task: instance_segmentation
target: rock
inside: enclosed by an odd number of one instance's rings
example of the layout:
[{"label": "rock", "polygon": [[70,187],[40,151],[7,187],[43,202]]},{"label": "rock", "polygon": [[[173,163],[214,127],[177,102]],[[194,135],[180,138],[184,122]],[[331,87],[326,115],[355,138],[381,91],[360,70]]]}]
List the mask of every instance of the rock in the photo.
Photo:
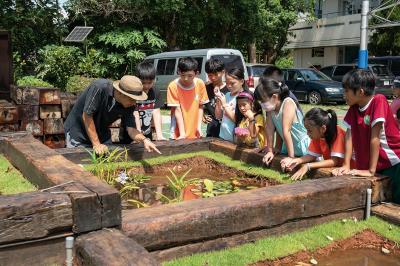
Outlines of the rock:
[{"label": "rock", "polygon": [[313,259],[310,260],[310,263],[313,265],[317,265],[318,264],[317,260],[313,258]]},{"label": "rock", "polygon": [[386,254],[390,254],[390,250],[387,249],[383,247],[381,249],[382,253]]}]

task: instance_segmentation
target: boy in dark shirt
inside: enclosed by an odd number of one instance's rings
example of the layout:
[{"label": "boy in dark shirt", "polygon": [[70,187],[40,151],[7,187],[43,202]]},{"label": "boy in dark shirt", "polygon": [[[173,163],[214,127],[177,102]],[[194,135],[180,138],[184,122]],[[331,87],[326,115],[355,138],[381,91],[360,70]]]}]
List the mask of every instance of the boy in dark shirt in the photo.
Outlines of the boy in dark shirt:
[{"label": "boy in dark shirt", "polygon": [[[152,122],[153,120],[157,136],[156,140],[165,140],[162,134],[162,121],[160,109],[163,104],[160,91],[154,87],[156,71],[152,63],[148,62],[141,62],[137,67],[137,76],[141,81],[143,86],[143,90],[148,96],[147,100],[136,101],[136,108],[133,114],[135,119],[136,129],[140,131],[146,138],[152,139]],[[122,118],[121,121],[120,133],[119,138],[121,143],[127,144],[132,142],[132,140],[129,136],[126,130],[126,119]]]},{"label": "boy in dark shirt", "polygon": [[204,110],[204,117],[203,122],[207,123],[207,137],[219,137],[220,125],[220,120],[216,119],[215,114],[215,107],[216,103],[215,92],[221,91],[224,94],[228,92],[226,85],[222,79],[225,75],[224,64],[223,62],[217,59],[209,59],[205,64],[205,70],[208,76],[210,83],[206,87],[207,94],[210,102],[206,104]]}]

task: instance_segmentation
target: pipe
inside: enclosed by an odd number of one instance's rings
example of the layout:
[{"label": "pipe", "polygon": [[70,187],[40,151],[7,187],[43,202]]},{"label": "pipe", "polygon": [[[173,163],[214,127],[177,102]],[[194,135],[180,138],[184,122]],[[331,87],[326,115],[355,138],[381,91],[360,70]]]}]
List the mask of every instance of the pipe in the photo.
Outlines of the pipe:
[{"label": "pipe", "polygon": [[71,237],[66,237],[66,266],[72,266],[73,264],[73,253],[74,237],[70,236]]},{"label": "pipe", "polygon": [[369,68],[368,67],[368,24],[369,4],[369,0],[363,0],[362,3],[361,23],[360,34],[360,48],[359,53],[358,68],[363,69]]},{"label": "pipe", "polygon": [[371,200],[372,190],[373,189],[369,188],[367,190],[367,197],[366,212],[365,217],[366,221],[370,216],[371,210]]}]

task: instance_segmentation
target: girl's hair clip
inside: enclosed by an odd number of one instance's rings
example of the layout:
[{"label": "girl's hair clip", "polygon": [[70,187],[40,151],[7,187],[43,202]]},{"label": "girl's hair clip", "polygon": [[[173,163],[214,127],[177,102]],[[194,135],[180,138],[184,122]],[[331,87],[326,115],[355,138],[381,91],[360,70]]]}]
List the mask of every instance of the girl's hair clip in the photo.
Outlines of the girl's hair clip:
[{"label": "girl's hair clip", "polygon": [[279,87],[283,86],[282,85],[282,82],[278,82]]},{"label": "girl's hair clip", "polygon": [[332,116],[331,113],[328,113],[328,116],[331,120]]}]

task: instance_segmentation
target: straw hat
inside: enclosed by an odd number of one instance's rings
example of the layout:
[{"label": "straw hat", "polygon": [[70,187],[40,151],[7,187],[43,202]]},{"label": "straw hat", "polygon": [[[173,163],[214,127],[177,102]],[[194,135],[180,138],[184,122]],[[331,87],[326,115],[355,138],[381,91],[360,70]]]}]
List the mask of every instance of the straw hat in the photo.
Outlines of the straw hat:
[{"label": "straw hat", "polygon": [[143,87],[141,82],[140,79],[135,76],[127,75],[125,75],[119,80],[113,82],[113,87],[121,93],[135,100],[145,100],[148,98],[147,94],[143,91]]}]

